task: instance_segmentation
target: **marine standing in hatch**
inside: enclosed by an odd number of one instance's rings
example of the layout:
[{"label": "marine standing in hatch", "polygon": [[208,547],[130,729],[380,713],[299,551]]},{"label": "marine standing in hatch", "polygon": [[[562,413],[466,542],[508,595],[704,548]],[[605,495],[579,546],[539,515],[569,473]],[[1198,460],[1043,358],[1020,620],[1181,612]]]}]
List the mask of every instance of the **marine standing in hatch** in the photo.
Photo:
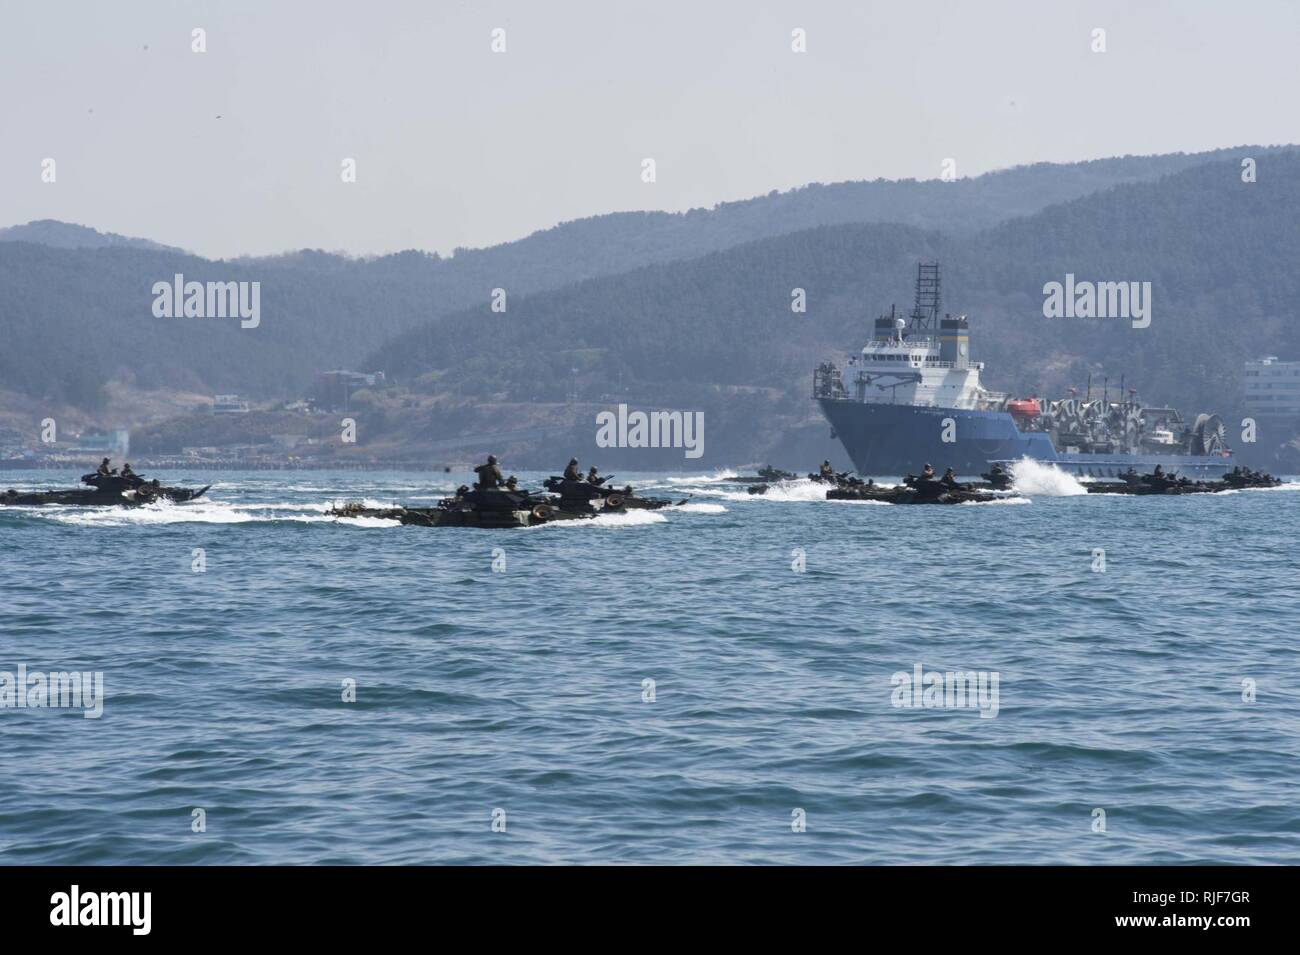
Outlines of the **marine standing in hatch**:
[{"label": "marine standing in hatch", "polygon": [[485,464],[477,466],[474,470],[478,477],[475,488],[479,490],[500,488],[503,483],[503,474],[499,466],[495,455],[489,455]]}]

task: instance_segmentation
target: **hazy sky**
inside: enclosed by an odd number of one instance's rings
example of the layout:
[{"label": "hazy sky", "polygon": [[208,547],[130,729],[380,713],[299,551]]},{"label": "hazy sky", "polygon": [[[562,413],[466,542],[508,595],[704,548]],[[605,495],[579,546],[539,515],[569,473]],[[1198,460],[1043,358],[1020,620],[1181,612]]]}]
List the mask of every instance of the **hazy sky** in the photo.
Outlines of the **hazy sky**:
[{"label": "hazy sky", "polygon": [[[682,210],[818,181],[939,176],[942,159],[953,157],[961,177],[1026,162],[1300,141],[1295,95],[1300,86],[1300,4],[1293,0],[1218,2],[1025,2],[674,0],[361,0],[350,2],[88,0],[0,2],[0,226],[53,217],[222,256],[313,247],[362,253],[491,245],[573,218],[628,209]],[[357,182],[340,181],[345,156],[357,160]],[[194,27],[206,29],[207,53],[191,52]],[[656,159],[657,182],[641,182],[641,161]],[[793,29],[806,29],[807,53],[791,52]],[[1106,29],[1106,53],[1091,52],[1093,28]],[[44,158],[55,158],[57,182],[40,181]],[[491,52],[493,29],[505,29],[506,53]]]}]

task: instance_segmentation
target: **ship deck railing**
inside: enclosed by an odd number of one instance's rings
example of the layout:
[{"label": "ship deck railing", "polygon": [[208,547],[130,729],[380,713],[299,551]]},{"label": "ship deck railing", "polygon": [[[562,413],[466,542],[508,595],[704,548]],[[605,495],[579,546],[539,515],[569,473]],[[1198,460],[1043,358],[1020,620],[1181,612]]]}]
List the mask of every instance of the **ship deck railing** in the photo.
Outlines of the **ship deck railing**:
[{"label": "ship deck railing", "polygon": [[[896,362],[909,368],[929,369],[933,368],[942,369],[959,368],[958,362],[942,361],[927,358],[918,363],[909,360]],[[865,357],[861,358],[854,356],[849,359],[849,364],[857,367],[882,360],[878,358],[870,359]],[[983,370],[984,362],[968,362],[963,367],[976,370]]]}]

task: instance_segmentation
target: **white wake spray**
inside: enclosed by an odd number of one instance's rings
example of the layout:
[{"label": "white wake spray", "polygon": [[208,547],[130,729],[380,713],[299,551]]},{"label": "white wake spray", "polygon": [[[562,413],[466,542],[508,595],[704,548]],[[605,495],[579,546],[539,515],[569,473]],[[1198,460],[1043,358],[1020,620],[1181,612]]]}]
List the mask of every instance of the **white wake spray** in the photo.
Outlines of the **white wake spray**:
[{"label": "white wake spray", "polygon": [[727,512],[725,505],[709,503],[689,502],[684,504],[674,506],[668,509],[671,513],[687,513],[718,514]]},{"label": "white wake spray", "polygon": [[637,509],[623,512],[600,513],[593,517],[573,520],[556,520],[533,526],[528,530],[592,528],[625,528],[643,526],[667,522],[667,518],[656,511]]},{"label": "white wake spray", "polygon": [[[177,503],[160,501],[132,508],[108,506],[100,507],[50,506],[21,508],[25,512],[59,523],[77,526],[117,527],[192,523],[215,524],[272,523],[279,522],[314,523],[346,523],[356,526],[396,526],[396,521],[368,524],[361,523],[352,518],[342,519],[326,512],[334,506],[333,502],[233,503],[205,498],[198,501]],[[392,503],[366,499],[363,503],[369,507],[390,507]]]},{"label": "white wake spray", "polygon": [[1010,466],[1013,479],[1013,489],[1018,495],[1057,497],[1087,495],[1087,489],[1074,477],[1054,465],[1024,457]]},{"label": "white wake spray", "polygon": [[724,469],[707,475],[681,476],[669,476],[664,479],[665,484],[656,486],[673,486],[726,483],[737,476],[737,472],[729,469]]},{"label": "white wake spray", "polygon": [[734,502],[749,501],[792,502],[825,500],[827,485],[804,478],[791,481],[784,481],[771,484],[764,495],[750,495],[747,490],[736,491],[708,487],[686,488],[696,495],[714,497]]}]

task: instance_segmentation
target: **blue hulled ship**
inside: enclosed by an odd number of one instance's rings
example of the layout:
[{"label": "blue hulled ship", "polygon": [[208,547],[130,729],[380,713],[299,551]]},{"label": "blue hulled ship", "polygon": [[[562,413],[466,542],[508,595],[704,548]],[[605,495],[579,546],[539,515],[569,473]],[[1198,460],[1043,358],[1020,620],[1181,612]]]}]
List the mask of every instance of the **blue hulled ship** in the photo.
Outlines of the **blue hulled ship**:
[{"label": "blue hulled ship", "polygon": [[906,319],[894,309],[876,320],[873,339],[843,366],[823,361],[814,372],[814,397],[860,474],[917,473],[926,462],[970,476],[984,472],[991,463],[1011,464],[1025,457],[1051,463],[1079,477],[1116,477],[1130,468],[1146,473],[1158,465],[1191,478],[1219,479],[1233,466],[1222,420],[1215,414],[1202,414],[1189,423],[1173,408],[1145,406],[1132,391],[1111,398],[1108,388],[1099,399],[1074,393],[1061,399],[1020,398],[988,390],[981,384],[982,363],[970,360],[968,317],[941,314],[939,263],[919,264],[914,309]]}]

